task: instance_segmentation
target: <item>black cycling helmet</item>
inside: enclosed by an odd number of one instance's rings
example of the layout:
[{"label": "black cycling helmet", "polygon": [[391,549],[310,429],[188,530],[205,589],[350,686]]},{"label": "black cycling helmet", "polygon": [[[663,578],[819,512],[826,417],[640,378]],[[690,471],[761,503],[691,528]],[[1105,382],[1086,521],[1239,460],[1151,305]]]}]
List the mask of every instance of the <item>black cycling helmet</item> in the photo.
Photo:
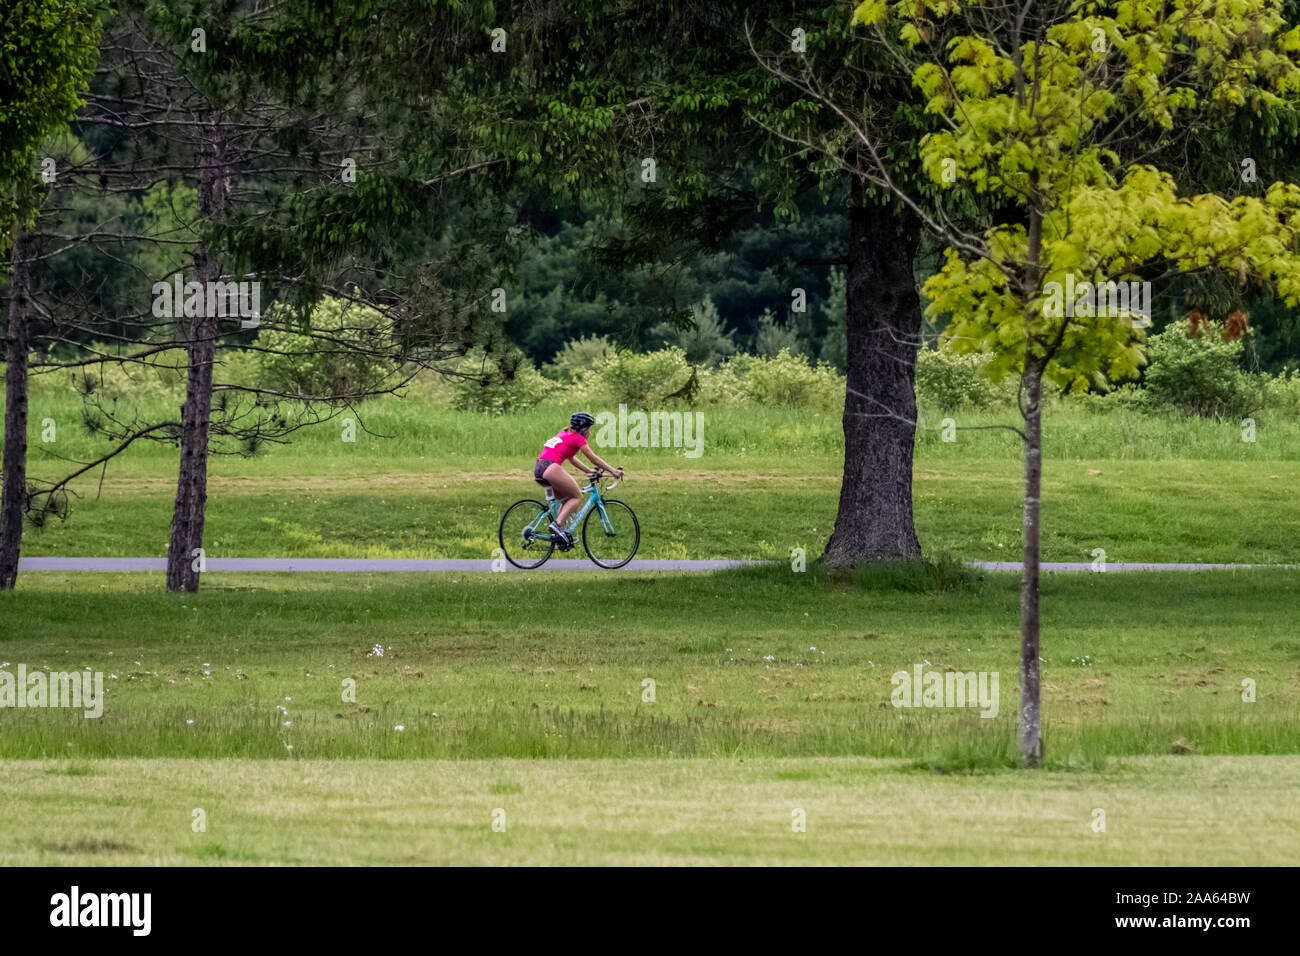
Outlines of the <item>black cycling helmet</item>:
[{"label": "black cycling helmet", "polygon": [[596,419],[589,413],[583,412],[573,414],[570,420],[570,427],[577,430],[593,425]]}]

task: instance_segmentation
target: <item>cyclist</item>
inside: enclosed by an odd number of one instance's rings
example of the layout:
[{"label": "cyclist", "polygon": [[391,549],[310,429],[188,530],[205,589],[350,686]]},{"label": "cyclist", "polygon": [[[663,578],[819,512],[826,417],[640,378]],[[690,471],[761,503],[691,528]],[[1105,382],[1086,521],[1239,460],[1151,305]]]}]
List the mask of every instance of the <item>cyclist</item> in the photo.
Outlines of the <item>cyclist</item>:
[{"label": "cyclist", "polygon": [[[577,481],[562,467],[565,462],[570,461],[585,474],[592,475],[598,469],[623,478],[623,470],[613,468],[592,452],[586,437],[596,420],[590,413],[580,412],[572,415],[569,426],[547,441],[536,463],[534,474],[535,481],[544,487],[550,486],[560,500],[559,516],[548,527],[562,551],[573,548],[573,539],[564,529],[569,518],[580,505],[581,493]],[[596,468],[590,470],[575,457],[580,450]]]}]

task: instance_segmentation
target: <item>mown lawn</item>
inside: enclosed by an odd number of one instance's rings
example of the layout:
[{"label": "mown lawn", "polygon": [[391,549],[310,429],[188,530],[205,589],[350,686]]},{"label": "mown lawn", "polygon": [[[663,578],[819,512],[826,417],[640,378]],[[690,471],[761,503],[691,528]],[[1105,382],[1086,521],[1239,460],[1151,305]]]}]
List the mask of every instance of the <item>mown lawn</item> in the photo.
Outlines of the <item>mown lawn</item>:
[{"label": "mown lawn", "polygon": [[749,865],[753,864],[1231,866],[1292,865],[1300,854],[1295,795],[1300,757],[1163,757],[1128,758],[1101,772],[940,774],[905,763],[861,758],[616,760],[328,761],[196,760],[10,761],[0,765],[0,865],[440,865]]}]

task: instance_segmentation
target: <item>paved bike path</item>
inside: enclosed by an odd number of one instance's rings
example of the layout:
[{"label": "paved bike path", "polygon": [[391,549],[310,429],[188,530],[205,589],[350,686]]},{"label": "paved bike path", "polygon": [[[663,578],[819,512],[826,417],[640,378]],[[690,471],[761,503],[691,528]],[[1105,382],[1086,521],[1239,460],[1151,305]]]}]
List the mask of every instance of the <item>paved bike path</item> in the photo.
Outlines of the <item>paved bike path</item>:
[{"label": "paved bike path", "polygon": [[[205,571],[252,572],[491,572],[495,561],[488,559],[307,558],[207,558]],[[164,571],[166,566],[165,558],[22,557],[19,571]],[[623,571],[708,571],[773,562],[746,560],[665,560],[643,559],[630,562]],[[1105,572],[1228,570],[1259,568],[1296,568],[1300,565],[1275,565],[1196,563],[1106,563]],[[543,571],[598,570],[589,560],[553,559],[538,569]],[[1091,562],[1043,562],[1041,568],[1048,572],[1084,572],[1096,570]],[[1021,571],[1022,563],[972,561],[969,566],[988,571]],[[519,571],[508,563],[503,570]]]}]

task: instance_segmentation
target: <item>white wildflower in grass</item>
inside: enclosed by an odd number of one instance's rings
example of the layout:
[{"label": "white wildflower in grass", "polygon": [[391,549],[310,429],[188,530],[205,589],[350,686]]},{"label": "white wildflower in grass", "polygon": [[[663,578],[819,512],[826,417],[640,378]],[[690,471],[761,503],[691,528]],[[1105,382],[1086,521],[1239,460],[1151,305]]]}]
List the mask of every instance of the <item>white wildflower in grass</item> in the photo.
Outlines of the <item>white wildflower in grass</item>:
[{"label": "white wildflower in grass", "polygon": [[775,659],[774,655],[766,655],[763,659],[767,661],[774,661]]},{"label": "white wildflower in grass", "polygon": [[195,723],[193,719],[187,719],[186,721],[187,725],[191,725]]},{"label": "white wildflower in grass", "polygon": [[283,726],[287,727],[291,727],[292,725],[292,721],[283,721]]},{"label": "white wildflower in grass", "polygon": [[366,656],[376,656],[380,657],[384,656],[384,650],[383,646],[379,644],[375,644]]},{"label": "white wildflower in grass", "polygon": [[401,724],[397,724],[399,725],[395,725],[395,731],[401,732],[405,730],[405,726]]}]

